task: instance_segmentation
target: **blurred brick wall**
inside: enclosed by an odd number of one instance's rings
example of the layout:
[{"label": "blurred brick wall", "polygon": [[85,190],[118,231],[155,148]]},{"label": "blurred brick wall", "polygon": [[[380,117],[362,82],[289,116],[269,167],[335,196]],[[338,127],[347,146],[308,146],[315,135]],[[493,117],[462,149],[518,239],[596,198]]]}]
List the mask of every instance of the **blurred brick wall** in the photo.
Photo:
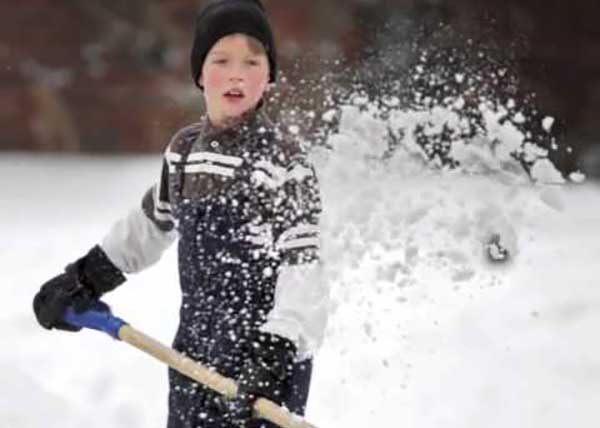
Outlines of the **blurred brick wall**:
[{"label": "blurred brick wall", "polygon": [[[161,149],[177,127],[196,119],[201,110],[201,95],[193,85],[189,76],[188,56],[195,13],[203,1],[177,0],[130,0],[124,3],[113,0],[60,1],[28,0],[17,6],[4,7],[0,19],[0,56],[3,66],[0,72],[0,120],[3,124],[0,142],[1,149],[113,151],[153,151]],[[272,17],[280,49],[280,60],[284,69],[303,55],[308,46],[314,47],[321,35],[330,41],[328,45],[336,48],[330,55],[356,50],[361,39],[350,18],[351,9],[340,9],[335,20],[325,20],[319,9],[307,8],[305,2],[265,1]],[[306,63],[305,73],[314,72],[314,64]]]},{"label": "blurred brick wall", "polygon": [[[204,1],[180,0],[85,0],[28,0],[3,7],[0,16],[0,95],[0,149],[114,151],[158,151],[176,128],[196,119],[201,111],[201,97],[189,79],[188,54],[194,15]],[[483,16],[492,16],[504,38],[524,38],[528,42],[519,59],[524,81],[538,92],[540,106],[565,124],[565,138],[583,151],[594,148],[600,134],[598,119],[600,112],[600,35],[597,24],[600,14],[600,4],[597,0],[547,1],[527,0],[337,0],[264,0],[274,24],[280,50],[281,68],[286,70],[292,81],[306,75],[317,75],[320,71],[313,57],[328,58],[342,56],[352,61],[360,59],[360,52],[376,38],[375,32],[388,18],[407,16],[417,22],[443,20],[467,31],[478,31],[472,25]]]}]

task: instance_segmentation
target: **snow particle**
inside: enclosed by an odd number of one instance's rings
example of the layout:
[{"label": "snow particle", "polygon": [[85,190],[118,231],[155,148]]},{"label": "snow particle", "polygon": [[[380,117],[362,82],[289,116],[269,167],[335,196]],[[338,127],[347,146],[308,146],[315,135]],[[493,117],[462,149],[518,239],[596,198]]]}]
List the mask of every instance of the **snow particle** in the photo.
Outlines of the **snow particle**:
[{"label": "snow particle", "polygon": [[578,184],[584,182],[586,178],[585,174],[584,174],[580,171],[576,171],[569,174],[569,179],[573,182]]},{"label": "snow particle", "polygon": [[465,101],[463,97],[460,97],[454,102],[453,107],[458,110],[462,109],[465,105]]},{"label": "snow particle", "polygon": [[564,180],[561,174],[552,163],[549,159],[538,159],[531,168],[530,174],[532,178],[536,181],[540,183],[551,184],[563,184]]},{"label": "snow particle", "polygon": [[322,119],[326,122],[332,122],[335,117],[336,113],[336,110],[334,109],[330,109],[322,115]]},{"label": "snow particle", "polygon": [[526,121],[525,117],[521,112],[517,112],[514,116],[513,119],[514,123],[521,124],[522,124]]},{"label": "snow particle", "polygon": [[353,105],[358,106],[363,106],[367,104],[368,102],[368,98],[365,96],[356,95],[352,100]]},{"label": "snow particle", "polygon": [[556,120],[552,117],[548,116],[542,120],[542,125],[544,129],[546,132],[550,132],[552,128],[555,121]]},{"label": "snow particle", "polygon": [[396,107],[400,105],[400,101],[398,97],[394,96],[388,96],[390,97],[386,97],[383,99],[383,103],[389,107]]}]

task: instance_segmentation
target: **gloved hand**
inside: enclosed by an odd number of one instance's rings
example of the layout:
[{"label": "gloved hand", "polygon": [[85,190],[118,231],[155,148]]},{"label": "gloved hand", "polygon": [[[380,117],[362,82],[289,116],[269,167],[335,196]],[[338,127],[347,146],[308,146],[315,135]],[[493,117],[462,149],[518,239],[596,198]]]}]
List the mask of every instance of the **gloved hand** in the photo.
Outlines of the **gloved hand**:
[{"label": "gloved hand", "polygon": [[102,249],[98,246],[94,246],[86,255],[66,267],[65,272],[44,283],[34,298],[33,303],[34,312],[40,325],[47,329],[54,328],[67,331],[79,331],[81,328],[74,327],[64,322],[62,318],[66,308],[72,306],[76,312],[80,313],[93,306],[100,297],[105,293],[112,290],[123,283],[126,279],[122,272],[112,263]]},{"label": "gloved hand", "polygon": [[238,381],[238,396],[228,401],[228,413],[231,423],[239,428],[262,427],[272,427],[276,426],[266,421],[259,421],[252,417],[252,407],[257,398],[263,397],[281,405],[294,359],[297,351],[295,345],[289,340],[278,335],[260,332],[252,342],[251,356],[244,365]]}]

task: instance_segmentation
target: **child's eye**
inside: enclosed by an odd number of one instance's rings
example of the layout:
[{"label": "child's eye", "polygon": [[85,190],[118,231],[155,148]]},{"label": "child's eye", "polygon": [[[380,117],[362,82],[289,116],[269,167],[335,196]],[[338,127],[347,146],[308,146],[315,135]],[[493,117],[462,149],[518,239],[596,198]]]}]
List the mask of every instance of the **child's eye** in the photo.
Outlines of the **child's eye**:
[{"label": "child's eye", "polygon": [[228,61],[225,59],[218,59],[213,61],[216,64],[224,64]]},{"label": "child's eye", "polygon": [[246,63],[251,66],[255,66],[259,65],[259,61],[255,60],[247,60]]}]

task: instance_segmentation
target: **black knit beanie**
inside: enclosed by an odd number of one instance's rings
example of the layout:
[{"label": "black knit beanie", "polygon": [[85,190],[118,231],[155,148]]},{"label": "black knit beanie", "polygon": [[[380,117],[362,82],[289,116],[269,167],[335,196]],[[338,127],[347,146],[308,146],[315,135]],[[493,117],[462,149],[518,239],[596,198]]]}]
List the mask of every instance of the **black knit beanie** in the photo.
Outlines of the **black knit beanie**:
[{"label": "black knit beanie", "polygon": [[264,45],[268,58],[270,69],[269,83],[275,82],[277,66],[276,50],[272,30],[263,5],[259,0],[211,0],[196,19],[194,42],[191,53],[191,72],[196,86],[203,89],[198,82],[206,56],[214,44],[223,37],[237,33],[241,33],[254,37]]}]

